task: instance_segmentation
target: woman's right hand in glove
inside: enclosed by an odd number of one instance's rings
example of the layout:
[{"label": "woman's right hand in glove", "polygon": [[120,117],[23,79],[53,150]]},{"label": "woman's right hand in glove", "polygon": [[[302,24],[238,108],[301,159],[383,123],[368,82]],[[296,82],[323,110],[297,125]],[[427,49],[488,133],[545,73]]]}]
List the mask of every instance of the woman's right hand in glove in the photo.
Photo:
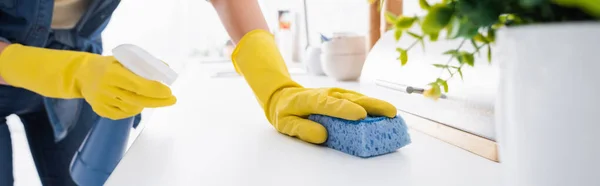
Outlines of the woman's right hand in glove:
[{"label": "woman's right hand in glove", "polygon": [[46,97],[69,99],[78,98],[84,98],[98,115],[116,120],[131,117],[138,114],[145,108],[152,108],[168,106],[175,104],[176,100],[169,87],[159,82],[145,79],[135,74],[124,67],[113,56],[104,56],[83,52],[47,49],[25,46],[18,44],[10,44],[0,53],[0,77],[9,85],[30,90]]}]

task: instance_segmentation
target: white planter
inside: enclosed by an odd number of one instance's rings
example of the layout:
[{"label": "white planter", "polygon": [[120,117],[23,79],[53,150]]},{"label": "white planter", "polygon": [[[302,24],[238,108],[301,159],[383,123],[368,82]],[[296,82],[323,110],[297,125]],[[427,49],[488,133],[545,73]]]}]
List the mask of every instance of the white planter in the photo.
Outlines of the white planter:
[{"label": "white planter", "polygon": [[363,36],[350,33],[336,33],[330,40],[322,44],[322,48],[321,61],[323,70],[326,75],[340,81],[352,81],[356,80],[360,77],[363,65],[366,59],[367,51],[367,47],[366,38]]},{"label": "white planter", "polygon": [[360,77],[363,65],[366,59],[366,54],[362,54],[332,55],[322,54],[321,58],[323,70],[328,76],[333,78],[339,81],[352,81],[356,80]]},{"label": "white planter", "polygon": [[498,32],[495,62],[500,62],[500,85],[496,108],[496,123],[501,165],[503,169],[505,186],[600,186],[600,36],[600,23],[576,23],[572,24],[559,24],[537,25],[506,29]]},{"label": "white planter", "polygon": [[365,36],[352,34],[336,33],[330,40],[322,44],[322,52],[332,54],[363,54],[367,53],[367,45]]}]

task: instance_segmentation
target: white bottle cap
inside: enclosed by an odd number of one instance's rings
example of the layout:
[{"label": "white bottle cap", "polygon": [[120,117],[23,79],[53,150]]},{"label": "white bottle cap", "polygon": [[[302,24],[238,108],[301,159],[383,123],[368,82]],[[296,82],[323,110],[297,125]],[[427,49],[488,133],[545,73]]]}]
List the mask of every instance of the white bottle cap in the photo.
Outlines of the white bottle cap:
[{"label": "white bottle cap", "polygon": [[177,78],[178,74],[162,61],[153,56],[146,51],[139,47],[135,45],[129,44],[123,44],[114,48],[112,52],[115,58],[126,68],[138,75],[149,80],[159,81],[168,85],[172,85]]}]

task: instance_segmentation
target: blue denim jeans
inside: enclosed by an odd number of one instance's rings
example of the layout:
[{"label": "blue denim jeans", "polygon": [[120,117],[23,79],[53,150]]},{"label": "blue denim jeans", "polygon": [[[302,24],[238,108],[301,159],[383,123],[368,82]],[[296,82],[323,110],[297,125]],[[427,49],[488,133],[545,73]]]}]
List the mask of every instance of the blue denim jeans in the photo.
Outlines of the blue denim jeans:
[{"label": "blue denim jeans", "polygon": [[45,109],[42,96],[24,89],[0,85],[0,186],[13,185],[14,180],[13,175],[12,148],[10,132],[6,123],[6,117],[12,114],[16,114],[22,121],[30,148],[31,153],[34,161],[41,181],[43,185],[62,186],[66,186],[75,185],[70,176],[69,167],[74,154],[78,149],[92,126],[92,122],[84,122],[74,127],[63,140],[56,142],[51,125],[48,118],[48,115]]}]

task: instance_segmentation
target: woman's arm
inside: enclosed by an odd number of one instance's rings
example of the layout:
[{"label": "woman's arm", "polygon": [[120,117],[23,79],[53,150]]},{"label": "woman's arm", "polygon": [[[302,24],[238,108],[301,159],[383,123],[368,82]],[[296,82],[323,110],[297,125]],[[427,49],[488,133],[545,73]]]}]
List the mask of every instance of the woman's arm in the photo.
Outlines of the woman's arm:
[{"label": "woman's arm", "polygon": [[84,98],[98,115],[115,120],[134,116],[140,113],[144,108],[168,106],[175,104],[176,100],[169,87],[161,83],[143,78],[126,69],[112,56],[105,56],[84,52],[41,48],[14,43],[9,45],[1,44],[4,48],[0,54],[0,71],[4,84],[29,90],[45,97],[68,99]]},{"label": "woman's arm", "polygon": [[311,114],[319,114],[352,120],[364,118],[368,115],[381,115],[393,117],[397,114],[394,106],[386,102],[372,98],[347,90],[337,88],[321,89],[305,88],[292,80],[277,46],[273,35],[269,31],[268,26],[258,4],[257,0],[211,0],[222,22],[232,39],[237,45],[231,57],[234,66],[239,74],[243,76],[254,93],[268,120],[279,132],[296,137],[311,143],[323,143],[327,138],[327,131],[323,126],[306,118]]},{"label": "woman's arm", "polygon": [[269,29],[261,10],[257,0],[211,0],[211,2],[218,13],[221,21],[225,27],[229,35],[232,39],[235,44],[247,33],[253,30],[258,29],[269,31]]}]

